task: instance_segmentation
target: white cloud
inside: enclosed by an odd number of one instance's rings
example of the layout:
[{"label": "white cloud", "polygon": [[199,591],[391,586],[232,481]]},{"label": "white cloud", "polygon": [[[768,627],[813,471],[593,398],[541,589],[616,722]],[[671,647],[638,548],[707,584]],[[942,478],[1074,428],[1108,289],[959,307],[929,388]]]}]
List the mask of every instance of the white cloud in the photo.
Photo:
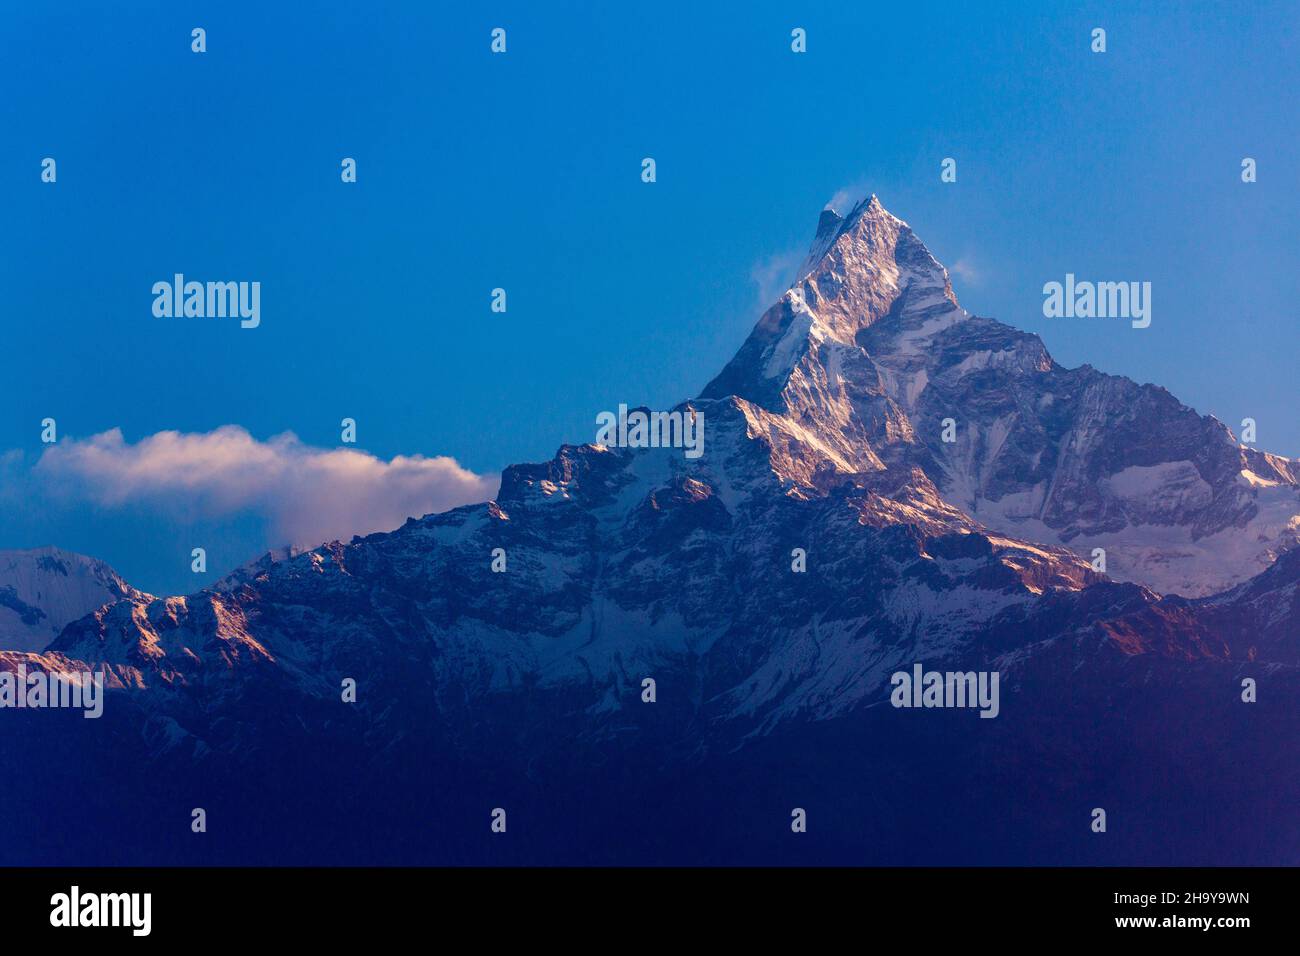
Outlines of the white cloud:
[{"label": "white cloud", "polygon": [[34,474],[49,481],[56,491],[109,507],[144,504],[212,518],[251,512],[267,517],[273,530],[285,543],[307,546],[400,526],[408,518],[485,500],[496,494],[500,478],[476,475],[449,457],[398,456],[386,461],[364,451],[307,447],[290,432],[260,442],[239,426],[227,425],[205,433],[158,432],[130,445],[117,428],[82,440],[65,438],[43,452]]},{"label": "white cloud", "polygon": [[982,272],[969,257],[963,256],[957,260],[951,268],[951,272],[967,283],[974,285],[979,283],[982,277]]},{"label": "white cloud", "polygon": [[856,184],[844,187],[837,191],[826,204],[826,208],[832,209],[842,216],[846,216],[866,196],[865,187]]},{"label": "white cloud", "polygon": [[771,255],[758,261],[751,267],[751,276],[757,287],[760,308],[765,309],[775,303],[797,278],[794,274],[804,257],[804,253],[798,250],[788,250]]}]

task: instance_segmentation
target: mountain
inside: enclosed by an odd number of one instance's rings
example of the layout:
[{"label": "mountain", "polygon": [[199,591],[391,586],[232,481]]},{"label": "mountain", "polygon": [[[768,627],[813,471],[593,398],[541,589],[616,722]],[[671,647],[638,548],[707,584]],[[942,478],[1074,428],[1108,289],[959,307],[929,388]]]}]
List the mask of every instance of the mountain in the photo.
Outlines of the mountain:
[{"label": "mountain", "polygon": [[[0,654],[0,669],[101,670],[112,690],[103,721],[53,723],[25,713],[24,742],[65,757],[15,776],[33,806],[68,791],[68,814],[111,818],[124,837],[103,860],[371,862],[1297,862],[1300,844],[1285,814],[1300,786],[1300,663],[1297,658],[1296,462],[1237,445],[1228,430],[1154,387],[1054,363],[1037,337],[963,311],[939,262],[873,195],[845,215],[824,211],[803,273],[701,395],[674,410],[704,423],[704,455],[691,459],[679,448],[564,445],[550,462],[507,467],[496,500],[407,521],[400,529],[255,561],[213,588],[185,597],[127,596],[68,625],[44,654]],[[1002,698],[996,720],[965,711],[891,708],[891,676],[914,667],[1001,673]],[[201,798],[242,823],[207,855],[175,824]],[[478,835],[485,808],[510,804],[524,834],[489,850]],[[790,846],[789,808],[811,803],[821,824]],[[1087,824],[1092,807],[1107,806],[1118,833],[1098,841]],[[71,766],[115,783],[90,795],[65,776]],[[1106,548],[1108,575],[1092,570],[1092,548]],[[1234,773],[1231,754],[1249,758],[1250,774]],[[955,420],[956,442],[943,442],[943,419]],[[1258,683],[1258,702],[1243,700],[1246,679]]]},{"label": "mountain", "polygon": [[[828,208],[822,215],[812,251],[793,287],[765,314],[735,358],[705,390],[703,396],[744,395],[766,410],[793,420],[841,456],[844,465],[857,471],[904,463],[922,467],[945,498],[987,527],[1011,535],[1069,547],[1086,557],[1103,547],[1110,577],[1191,596],[1210,594],[1248,579],[1300,539],[1300,463],[1238,444],[1228,427],[1183,405],[1166,391],[1090,368],[1064,369],[1052,359],[1038,336],[966,312],[958,305],[946,272],[905,223],[888,213],[873,194],[844,218]],[[942,441],[944,419],[955,422],[955,442]]]},{"label": "mountain", "polygon": [[150,596],[131,587],[108,565],[102,561],[50,547],[36,549],[0,551],[0,650],[43,651],[67,624],[104,605],[123,600],[148,600]]}]

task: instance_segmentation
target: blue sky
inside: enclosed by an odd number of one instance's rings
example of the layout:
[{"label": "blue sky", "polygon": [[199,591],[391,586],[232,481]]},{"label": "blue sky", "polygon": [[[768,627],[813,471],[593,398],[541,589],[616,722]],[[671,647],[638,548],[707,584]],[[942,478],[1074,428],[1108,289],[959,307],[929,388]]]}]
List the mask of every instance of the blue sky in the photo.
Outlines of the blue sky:
[{"label": "blue sky", "polygon": [[[840,190],[873,191],[948,265],[965,308],[1041,334],[1056,358],[1162,384],[1187,403],[1232,425],[1255,417],[1261,448],[1300,456],[1295,364],[1300,276],[1300,137],[1293,98],[1300,85],[1300,19],[1297,4],[1207,5],[940,4],[919,13],[902,4],[721,4],[322,4],[277,10],[261,4],[6,5],[0,12],[0,129],[6,400],[0,407],[1,548],[54,544],[103,557],[146,590],[186,592],[212,578],[189,572],[190,547],[206,545],[214,574],[250,558],[285,532],[260,500],[234,507],[50,492],[29,470],[41,454],[40,420],[55,417],[63,441],[120,428],[128,445],[165,430],[199,434],[237,424],[261,443],[289,430],[307,447],[337,448],[342,417],[358,420],[359,447],[385,461],[399,455],[449,456],[478,475],[552,455],[561,442],[591,440],[595,413],[623,402],[665,406],[697,393],[738,347],[764,305],[759,288],[806,249],[820,208]],[[153,317],[151,285],[173,275],[262,282],[262,326]],[[1153,283],[1153,325],[1140,332],[1119,321],[1044,319],[1041,286],[1065,276]],[[505,27],[509,52],[492,56],[488,33]],[[808,54],[790,53],[791,28],[807,29]],[[339,161],[356,157],[358,183],[340,183]],[[58,183],[40,183],[40,160],[57,158]],[[958,182],[940,183],[940,160],[957,158]],[[1240,182],[1242,157],[1258,160],[1258,183]],[[1107,29],[1107,53],[1089,52],[1092,27]],[[642,157],[657,159],[658,183],[640,182]],[[189,51],[194,26],[207,29],[208,53]],[[507,289],[508,312],[489,311],[492,288]]]}]

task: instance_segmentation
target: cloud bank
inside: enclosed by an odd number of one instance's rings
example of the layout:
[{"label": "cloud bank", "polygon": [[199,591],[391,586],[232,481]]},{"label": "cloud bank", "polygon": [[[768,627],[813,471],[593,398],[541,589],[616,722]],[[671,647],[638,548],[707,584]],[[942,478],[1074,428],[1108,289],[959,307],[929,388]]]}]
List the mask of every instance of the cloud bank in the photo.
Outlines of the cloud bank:
[{"label": "cloud bank", "polygon": [[159,432],[130,445],[117,428],[85,439],[64,438],[46,450],[36,465],[35,475],[49,481],[52,490],[104,506],[145,505],[211,518],[252,512],[267,518],[272,532],[287,544],[311,547],[326,541],[397,528],[408,518],[490,499],[498,490],[499,476],[480,476],[464,468],[451,457],[397,456],[387,461],[360,450],[311,448],[289,432],[260,442],[240,426],[227,425],[205,433]]}]

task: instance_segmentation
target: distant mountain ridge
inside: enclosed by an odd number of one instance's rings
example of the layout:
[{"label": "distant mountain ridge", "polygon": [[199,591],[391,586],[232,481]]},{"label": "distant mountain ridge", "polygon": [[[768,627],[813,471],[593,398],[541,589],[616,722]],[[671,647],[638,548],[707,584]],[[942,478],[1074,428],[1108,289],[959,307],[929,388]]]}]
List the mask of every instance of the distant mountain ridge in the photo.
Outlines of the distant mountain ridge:
[{"label": "distant mountain ridge", "polygon": [[0,551],[0,650],[42,651],[53,641],[67,624],[104,605],[123,600],[147,600],[150,596],[132,587],[105,562],[51,547]]}]

